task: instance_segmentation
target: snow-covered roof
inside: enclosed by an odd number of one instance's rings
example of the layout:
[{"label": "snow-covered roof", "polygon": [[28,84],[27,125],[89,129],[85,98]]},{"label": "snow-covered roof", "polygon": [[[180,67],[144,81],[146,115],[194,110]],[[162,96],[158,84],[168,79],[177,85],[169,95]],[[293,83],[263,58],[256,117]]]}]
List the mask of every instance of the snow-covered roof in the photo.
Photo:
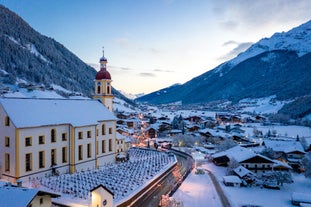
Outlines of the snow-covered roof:
[{"label": "snow-covered roof", "polygon": [[281,152],[288,153],[298,151],[304,153],[305,153],[303,148],[300,142],[294,141],[285,141],[265,140],[264,142],[266,147],[269,148],[273,149],[273,151],[277,152]]},{"label": "snow-covered roof", "polygon": [[234,159],[240,163],[254,157],[260,157],[273,163],[273,161],[267,157],[263,156],[264,155],[257,154],[249,149],[237,145],[237,146],[231,148],[227,150],[216,153],[211,156],[214,158],[218,158],[223,156],[227,156],[230,159]]},{"label": "snow-covered roof", "polygon": [[23,128],[39,126],[55,125],[64,124],[70,124],[73,126],[80,126],[95,125],[102,121],[112,120],[116,120],[115,116],[102,104],[96,100],[87,100],[79,99],[75,100],[67,99],[34,99],[12,98],[0,98],[0,103],[10,118],[10,119],[17,128]]},{"label": "snow-covered roof", "polygon": [[126,140],[127,138],[127,137],[123,135],[118,132],[116,134],[116,139],[119,140]]},{"label": "snow-covered roof", "polygon": [[304,203],[311,203],[311,194],[303,193],[293,192],[292,195],[292,200],[297,201]]},{"label": "snow-covered roof", "polygon": [[292,167],[285,163],[281,161],[277,160],[273,160],[274,164],[273,165],[274,169],[276,167],[283,167],[288,169],[292,169]]},{"label": "snow-covered roof", "polygon": [[223,178],[224,182],[229,183],[237,183],[241,184],[242,182],[240,178],[236,176],[223,176]]},{"label": "snow-covered roof", "polygon": [[222,157],[223,156],[227,156],[227,157],[236,159],[239,163],[240,162],[255,156],[256,154],[252,151],[238,145],[236,146],[231,148],[227,150],[216,153],[213,155],[211,156],[214,158]]},{"label": "snow-covered roof", "polygon": [[45,194],[50,195],[53,197],[59,197],[59,195],[46,192],[35,189],[24,188],[14,187],[9,187],[2,186],[4,187],[0,187],[0,202],[2,207],[22,206],[28,206],[35,196],[39,194]]},{"label": "snow-covered roof", "polygon": [[232,170],[238,175],[238,176],[242,178],[243,177],[246,175],[250,174],[254,175],[254,173],[242,166],[240,166]]}]

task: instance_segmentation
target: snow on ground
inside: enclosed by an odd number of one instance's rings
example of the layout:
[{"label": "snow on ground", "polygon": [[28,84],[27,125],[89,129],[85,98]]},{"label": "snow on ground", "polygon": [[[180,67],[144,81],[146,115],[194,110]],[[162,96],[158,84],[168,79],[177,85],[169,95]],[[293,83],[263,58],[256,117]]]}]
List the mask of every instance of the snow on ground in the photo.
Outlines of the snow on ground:
[{"label": "snow on ground", "polygon": [[259,187],[226,187],[221,181],[221,185],[232,204],[232,207],[236,207],[247,204],[256,205],[267,207],[283,206],[282,207],[292,206],[291,201],[291,193],[296,192],[303,193],[310,192],[311,188],[311,179],[307,179],[301,174],[293,174],[294,183],[290,184],[286,184],[279,190],[267,189]]},{"label": "snow on ground", "polygon": [[275,96],[270,96],[268,97],[256,99],[249,99],[249,98],[241,100],[238,104],[244,108],[240,111],[243,112],[249,112],[253,113],[253,112],[261,114],[277,113],[284,105],[285,104],[289,102],[287,101],[272,101],[273,98],[275,98]]},{"label": "snow on ground", "polygon": [[[232,207],[239,207],[243,205],[256,205],[264,207],[273,207],[277,206],[288,207],[294,206],[291,203],[291,195],[293,192],[304,193],[310,192],[311,188],[311,179],[306,179],[303,174],[293,174],[294,183],[290,184],[286,184],[279,190],[275,190],[258,187],[228,187],[223,184],[223,176],[226,175],[226,167],[219,167],[210,162],[206,162],[200,167],[209,170],[215,175],[223,190],[230,202]],[[173,196],[173,197],[182,201],[185,206],[195,207],[210,206],[216,207],[221,206],[218,196],[210,179],[207,174],[201,175],[196,175],[193,171],[182,184]],[[202,154],[198,152],[194,152],[192,155],[197,161],[202,159]]]},{"label": "snow on ground", "polygon": [[57,90],[62,91],[69,94],[72,93],[73,93],[73,92],[66,89],[61,86],[55,84],[51,84],[51,85],[53,88],[53,89]]},{"label": "snow on ground", "polygon": [[217,194],[217,193],[211,180],[208,174],[195,174],[195,170],[193,170],[175,193],[173,196],[176,199],[183,202],[183,206],[188,207],[198,207],[207,206],[220,207],[222,206]]},{"label": "snow on ground", "polygon": [[29,91],[26,89],[22,88],[18,90],[20,91],[5,94],[2,96],[6,97],[10,97],[27,98],[49,98],[62,99],[65,97],[63,97],[55,92],[56,91],[45,91],[37,90]]},{"label": "snow on ground", "polygon": [[250,136],[254,135],[253,134],[253,127],[254,127],[258,128],[256,129],[263,132],[263,136],[264,135],[270,130],[271,134],[273,130],[277,130],[276,131],[279,136],[283,136],[295,138],[296,138],[298,134],[299,137],[311,137],[311,128],[309,127],[293,125],[289,125],[285,126],[278,125],[264,126],[258,123],[254,123],[256,124],[248,124],[247,127],[241,127],[244,131],[245,129],[245,135]]},{"label": "snow on ground", "polygon": [[136,108],[130,108],[131,106],[123,100],[116,97],[114,97],[113,106],[115,111],[121,112],[134,113],[138,112],[139,110]]}]

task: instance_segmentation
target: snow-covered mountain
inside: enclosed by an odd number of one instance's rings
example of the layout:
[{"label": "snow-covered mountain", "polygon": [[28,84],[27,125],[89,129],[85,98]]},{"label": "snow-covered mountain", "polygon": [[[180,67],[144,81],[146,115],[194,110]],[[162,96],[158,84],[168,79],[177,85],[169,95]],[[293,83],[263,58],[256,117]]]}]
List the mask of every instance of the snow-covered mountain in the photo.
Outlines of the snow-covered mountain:
[{"label": "snow-covered mountain", "polygon": [[[295,51],[298,56],[300,57],[306,54],[311,52],[311,20],[299,26],[294,28],[287,32],[276,33],[269,38],[263,38],[258,42],[254,44],[248,49],[244,52],[241,53],[235,58],[225,63],[228,64],[232,67],[248,59],[256,56],[265,52],[273,51],[278,50],[282,50]],[[222,65],[215,68],[214,72],[222,72]],[[269,58],[265,60],[269,62]]]},{"label": "snow-covered mountain", "polygon": [[220,100],[229,100],[235,102],[247,98],[258,98],[274,96],[276,100],[294,100],[296,97],[311,96],[311,22],[310,21],[287,32],[276,33],[269,38],[264,38],[254,44],[248,49],[236,57],[201,75],[179,86],[166,88],[146,95],[135,100],[155,104],[170,103],[180,101],[184,104],[203,103]]},{"label": "snow-covered mountain", "polygon": [[[26,85],[35,85],[47,89],[51,88],[58,89],[60,87],[66,90],[55,90],[63,95],[67,95],[74,92],[81,93],[85,96],[91,96],[94,90],[94,79],[96,72],[94,68],[85,63],[61,44],[53,39],[45,36],[36,31],[26,22],[16,14],[0,4],[0,88],[0,92],[7,91],[9,87],[13,91],[22,91],[17,85],[21,84]],[[113,88],[112,92],[117,97],[125,100],[132,104],[134,103]]]}]

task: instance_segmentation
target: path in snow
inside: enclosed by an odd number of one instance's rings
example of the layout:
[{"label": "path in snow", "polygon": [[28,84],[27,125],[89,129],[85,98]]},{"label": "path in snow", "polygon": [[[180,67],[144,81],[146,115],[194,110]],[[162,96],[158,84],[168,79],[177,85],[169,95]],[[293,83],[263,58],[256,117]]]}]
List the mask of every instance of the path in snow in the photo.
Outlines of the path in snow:
[{"label": "path in snow", "polygon": [[228,200],[216,178],[212,172],[207,170],[206,170],[212,181],[214,185],[219,197],[221,202],[224,207],[229,207],[231,206],[229,201]]},{"label": "path in snow", "polygon": [[187,206],[196,207],[208,206],[215,207],[222,207],[222,204],[217,194],[216,190],[212,181],[210,177],[206,174],[200,175],[195,173],[196,170],[194,169],[183,182],[179,188],[175,193],[173,196],[176,199],[182,201],[184,207],[189,207]]}]

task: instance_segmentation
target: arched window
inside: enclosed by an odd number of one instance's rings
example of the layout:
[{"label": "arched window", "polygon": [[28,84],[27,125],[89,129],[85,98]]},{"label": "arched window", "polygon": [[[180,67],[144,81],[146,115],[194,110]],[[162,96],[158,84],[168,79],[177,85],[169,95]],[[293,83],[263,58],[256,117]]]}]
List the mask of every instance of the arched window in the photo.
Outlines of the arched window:
[{"label": "arched window", "polygon": [[56,131],[57,130],[53,129],[51,131],[51,142],[56,142]]},{"label": "arched window", "polygon": [[111,87],[107,86],[107,94],[110,94],[110,88]]},{"label": "arched window", "polygon": [[97,86],[97,94],[100,94],[100,86]]}]

